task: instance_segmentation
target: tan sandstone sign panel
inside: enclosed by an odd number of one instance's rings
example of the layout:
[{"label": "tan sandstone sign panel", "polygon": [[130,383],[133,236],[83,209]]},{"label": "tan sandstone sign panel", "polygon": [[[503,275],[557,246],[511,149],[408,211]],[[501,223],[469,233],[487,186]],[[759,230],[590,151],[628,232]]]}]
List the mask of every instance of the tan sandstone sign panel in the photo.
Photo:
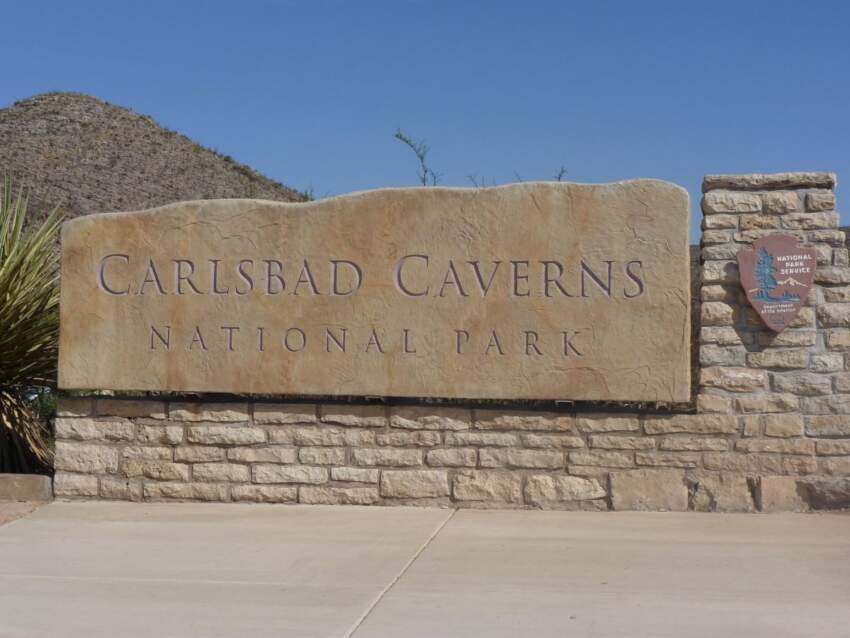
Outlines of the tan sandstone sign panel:
[{"label": "tan sandstone sign panel", "polygon": [[482,189],[415,188],[370,191],[298,205],[252,200],[193,201],[137,212],[94,215],[66,222],[63,235],[59,386],[69,389],[93,389],[319,395],[631,401],[687,401],[690,389],[688,226],[688,196],[682,188],[652,179],[611,184],[529,183]]}]

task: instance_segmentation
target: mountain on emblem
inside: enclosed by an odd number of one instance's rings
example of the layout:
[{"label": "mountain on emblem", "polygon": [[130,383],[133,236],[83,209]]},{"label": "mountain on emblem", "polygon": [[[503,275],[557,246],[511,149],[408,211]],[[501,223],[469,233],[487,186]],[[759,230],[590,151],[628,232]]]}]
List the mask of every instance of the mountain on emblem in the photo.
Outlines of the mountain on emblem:
[{"label": "mountain on emblem", "polygon": [[813,283],[816,264],[814,248],[803,247],[795,237],[782,234],[772,234],[756,240],[753,245],[738,252],[737,257],[741,279],[748,299],[769,329],[778,332],[782,331],[799,313]]}]

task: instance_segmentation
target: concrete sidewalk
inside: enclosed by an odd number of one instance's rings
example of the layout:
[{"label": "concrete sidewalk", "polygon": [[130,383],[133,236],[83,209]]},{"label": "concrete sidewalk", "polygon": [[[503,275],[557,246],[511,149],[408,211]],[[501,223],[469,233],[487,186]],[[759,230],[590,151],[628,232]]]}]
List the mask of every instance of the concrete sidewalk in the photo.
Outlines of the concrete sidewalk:
[{"label": "concrete sidewalk", "polygon": [[443,510],[439,509],[189,504],[55,503],[0,528],[0,636],[126,637],[265,636],[377,637],[462,636],[694,637],[741,636],[849,636],[850,628],[850,515],[752,515]]}]

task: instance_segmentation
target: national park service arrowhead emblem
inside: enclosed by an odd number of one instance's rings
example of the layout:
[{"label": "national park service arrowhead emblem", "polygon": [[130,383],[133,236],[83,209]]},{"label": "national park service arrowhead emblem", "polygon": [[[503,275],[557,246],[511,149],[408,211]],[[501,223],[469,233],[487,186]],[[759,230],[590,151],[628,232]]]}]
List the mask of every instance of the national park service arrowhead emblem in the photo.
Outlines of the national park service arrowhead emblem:
[{"label": "national park service arrowhead emblem", "polygon": [[816,256],[813,248],[801,246],[797,238],[782,234],[772,234],[756,240],[751,247],[740,250],[737,255],[741,281],[749,301],[768,327],[775,332],[780,332],[798,315],[813,284],[816,266]]}]

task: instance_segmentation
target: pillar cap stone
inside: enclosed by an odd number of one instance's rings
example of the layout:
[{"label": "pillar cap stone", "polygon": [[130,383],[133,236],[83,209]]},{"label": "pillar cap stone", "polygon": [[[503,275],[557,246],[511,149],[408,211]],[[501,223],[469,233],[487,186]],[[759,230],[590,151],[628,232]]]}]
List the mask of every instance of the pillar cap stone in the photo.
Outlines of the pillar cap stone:
[{"label": "pillar cap stone", "polygon": [[761,174],[730,174],[706,175],[703,180],[702,191],[706,192],[717,189],[752,190],[811,188],[820,188],[833,189],[836,184],[836,173],[820,172],[791,172],[789,173]]}]

